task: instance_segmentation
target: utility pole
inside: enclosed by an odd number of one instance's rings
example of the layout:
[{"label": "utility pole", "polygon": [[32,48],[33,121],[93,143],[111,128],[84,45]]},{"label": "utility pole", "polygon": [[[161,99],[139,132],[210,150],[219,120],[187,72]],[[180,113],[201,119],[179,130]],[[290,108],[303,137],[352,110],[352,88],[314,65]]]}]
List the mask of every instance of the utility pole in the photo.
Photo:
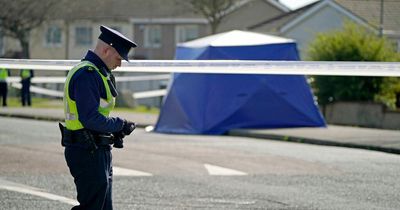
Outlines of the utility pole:
[{"label": "utility pole", "polygon": [[382,37],[383,35],[383,29],[384,13],[384,0],[381,0],[380,15],[380,21],[379,32],[379,36]]}]

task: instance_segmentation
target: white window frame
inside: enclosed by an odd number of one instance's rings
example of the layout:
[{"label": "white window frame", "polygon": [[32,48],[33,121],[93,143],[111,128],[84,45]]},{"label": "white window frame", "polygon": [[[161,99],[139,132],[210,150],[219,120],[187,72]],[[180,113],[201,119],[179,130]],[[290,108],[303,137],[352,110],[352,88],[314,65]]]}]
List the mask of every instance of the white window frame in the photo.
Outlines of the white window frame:
[{"label": "white window frame", "polygon": [[[88,47],[92,46],[93,42],[93,28],[90,26],[76,26],[74,32],[75,34],[74,39],[75,46],[79,46]],[[79,37],[78,32],[78,30],[87,30],[88,34],[85,35],[88,37]],[[87,39],[86,42],[77,42],[79,41],[78,38],[82,38]]]},{"label": "white window frame", "polygon": [[[144,28],[144,47],[147,48],[161,48],[162,44],[162,29],[161,25],[157,25],[151,24],[152,25],[147,25],[143,26]],[[158,42],[155,42],[155,39],[158,39]],[[160,37],[157,37],[158,36]]]},{"label": "white window frame", "polygon": [[[175,43],[180,43],[189,41],[195,39],[199,37],[199,25],[195,25],[192,24],[188,25],[177,25],[175,28]],[[190,37],[191,30],[195,31],[196,35],[192,37]]]},{"label": "white window frame", "polygon": [[[47,27],[44,36],[44,43],[46,47],[61,47],[63,42],[63,35],[61,27],[56,25],[52,25]],[[59,42],[54,42],[55,31],[49,31],[53,29],[55,30],[59,30]],[[51,41],[50,43],[48,37],[49,33],[53,33],[49,36],[51,36]]]}]

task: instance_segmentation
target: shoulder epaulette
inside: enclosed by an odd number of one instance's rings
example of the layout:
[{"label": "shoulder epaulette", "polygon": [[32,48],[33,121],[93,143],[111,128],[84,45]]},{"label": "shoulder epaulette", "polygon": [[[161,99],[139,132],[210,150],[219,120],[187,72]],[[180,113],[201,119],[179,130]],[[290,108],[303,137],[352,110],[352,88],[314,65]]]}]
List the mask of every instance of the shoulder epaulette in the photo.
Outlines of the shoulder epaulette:
[{"label": "shoulder epaulette", "polygon": [[87,70],[92,71],[96,70],[91,66],[89,66],[88,65]]},{"label": "shoulder epaulette", "polygon": [[95,72],[95,68],[91,66],[84,66],[80,68],[90,72]]}]

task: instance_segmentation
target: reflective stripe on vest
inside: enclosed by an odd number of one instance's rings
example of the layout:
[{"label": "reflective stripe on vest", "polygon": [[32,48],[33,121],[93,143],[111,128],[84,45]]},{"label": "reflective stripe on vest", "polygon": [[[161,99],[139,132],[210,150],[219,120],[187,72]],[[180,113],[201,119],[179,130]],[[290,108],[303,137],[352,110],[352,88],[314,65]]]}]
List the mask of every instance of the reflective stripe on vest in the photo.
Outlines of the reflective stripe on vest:
[{"label": "reflective stripe on vest", "polygon": [[84,67],[88,66],[88,70],[95,71],[101,76],[106,91],[107,99],[100,98],[98,110],[101,115],[108,117],[115,104],[115,98],[112,96],[110,88],[107,81],[108,77],[103,76],[100,72],[98,68],[92,63],[88,61],[83,61],[71,69],[68,74],[65,84],[64,91],[64,108],[65,120],[66,126],[68,130],[78,130],[84,128],[82,124],[79,120],[79,116],[76,105],[76,102],[69,97],[69,84],[70,80],[75,73],[80,69]]},{"label": "reflective stripe on vest", "polygon": [[6,80],[8,76],[8,70],[4,68],[0,69],[0,81],[6,81]]},{"label": "reflective stripe on vest", "polygon": [[24,79],[31,77],[31,73],[30,70],[25,69],[23,70],[22,70],[21,74],[21,78]]}]

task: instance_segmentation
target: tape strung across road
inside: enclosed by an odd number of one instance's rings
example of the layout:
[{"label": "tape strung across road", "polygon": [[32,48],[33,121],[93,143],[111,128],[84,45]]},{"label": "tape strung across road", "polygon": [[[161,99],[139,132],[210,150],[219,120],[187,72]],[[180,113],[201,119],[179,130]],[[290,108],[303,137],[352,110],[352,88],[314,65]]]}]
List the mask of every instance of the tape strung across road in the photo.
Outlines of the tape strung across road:
[{"label": "tape strung across road", "polygon": [[[30,92],[46,95],[56,97],[62,98],[64,94],[64,93],[60,91],[54,90],[43,88],[36,86],[31,85],[30,90]],[[19,89],[23,88],[21,87],[23,86],[19,83],[14,83],[13,82],[12,87]]]},{"label": "tape strung across road", "polygon": [[135,99],[140,99],[145,98],[158,97],[163,96],[167,94],[167,89],[160,89],[158,90],[153,90],[149,91],[137,92],[133,93],[132,96]]},{"label": "tape strung across road", "polygon": [[[152,75],[132,76],[117,76],[116,79],[117,82],[130,82],[134,81],[136,82],[140,81],[161,80],[166,80],[170,79],[171,75],[169,74],[158,74],[156,75]],[[65,83],[66,79],[66,77],[56,77],[50,76],[46,77],[42,76],[43,77],[36,77],[32,78],[31,83],[47,83],[45,84],[53,83],[57,83],[61,84]],[[6,82],[13,83],[18,83],[22,80],[21,79],[20,77],[8,77]]]},{"label": "tape strung across road", "polygon": [[[142,99],[147,98],[158,97],[163,96],[167,94],[167,90],[165,89],[159,89],[161,90],[156,90],[137,92],[133,93],[132,96],[135,99]],[[31,92],[55,97],[62,98],[64,94],[62,91],[53,90],[40,87],[31,85],[30,90]],[[19,83],[13,83],[11,86],[15,88],[20,89],[22,88],[22,85]]]},{"label": "tape strung across road", "polygon": [[[400,77],[400,62],[336,62],[314,61],[250,61],[228,60],[133,60],[129,63],[124,61],[121,67],[117,68],[117,71],[124,72],[155,72],[198,73],[240,74],[263,74],[286,75],[324,75],[347,76],[385,76]],[[55,70],[70,70],[79,60],[51,60],[19,59],[0,59],[0,67],[11,69]]]}]

